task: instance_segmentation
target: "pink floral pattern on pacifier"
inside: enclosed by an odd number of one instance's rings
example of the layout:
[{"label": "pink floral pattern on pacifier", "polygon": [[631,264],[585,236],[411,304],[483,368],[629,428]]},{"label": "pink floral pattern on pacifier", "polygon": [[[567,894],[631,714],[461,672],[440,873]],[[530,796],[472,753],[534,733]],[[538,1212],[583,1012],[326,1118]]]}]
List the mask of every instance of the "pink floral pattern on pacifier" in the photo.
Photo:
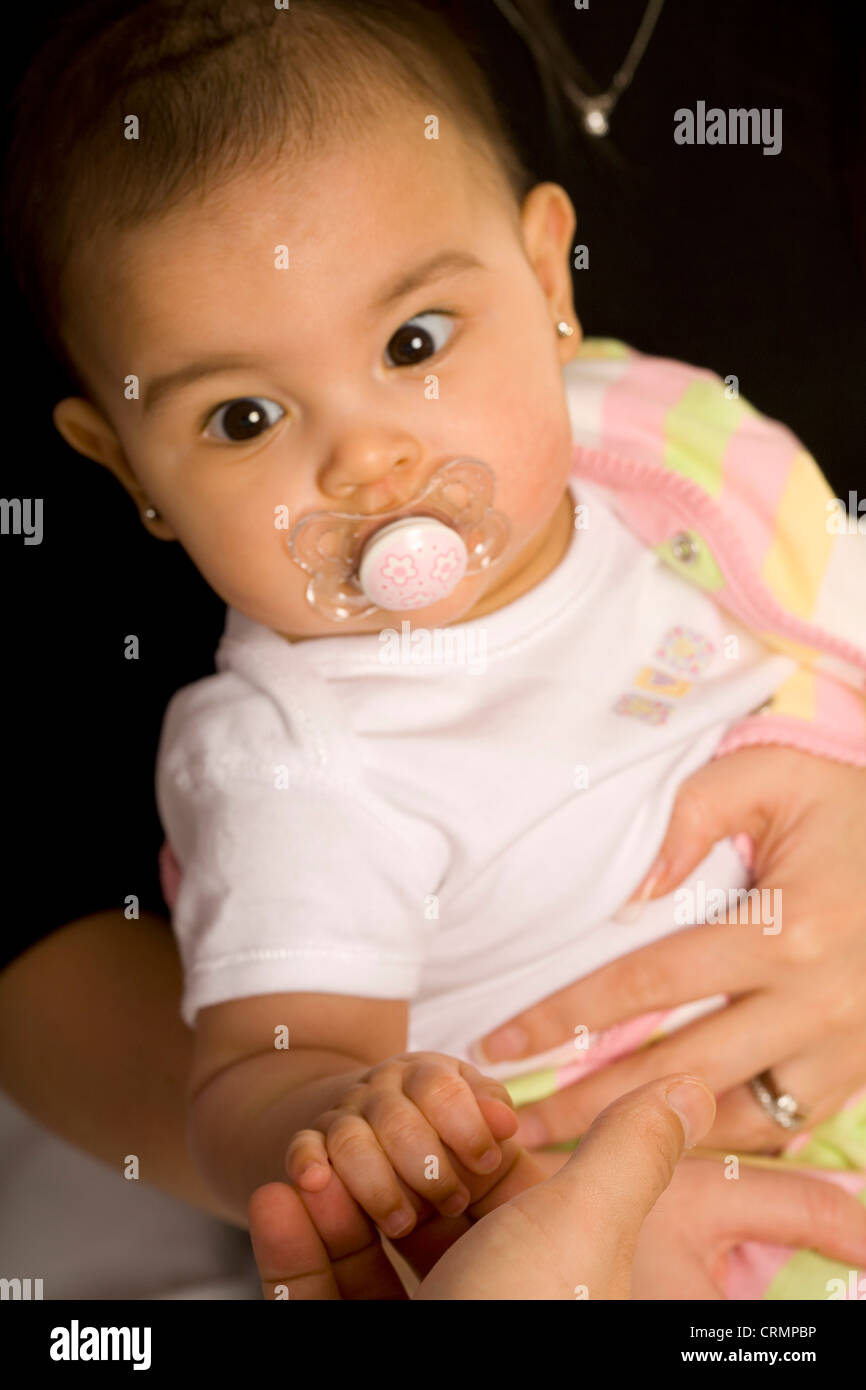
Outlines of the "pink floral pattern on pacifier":
[{"label": "pink floral pattern on pacifier", "polygon": [[440,521],[430,517],[418,517],[403,520],[383,529],[379,536],[374,535],[367,547],[360,568],[359,579],[365,593],[382,609],[398,611],[423,607],[446,598],[466,572],[467,550],[460,537]]},{"label": "pink floral pattern on pacifier", "polygon": [[431,580],[448,583],[460,565],[460,558],[453,547],[446,553],[438,556],[431,570]]},{"label": "pink floral pattern on pacifier", "polygon": [[389,554],[385,562],[379,567],[378,575],[380,581],[383,586],[391,583],[401,587],[418,574],[417,568],[411,557]]}]

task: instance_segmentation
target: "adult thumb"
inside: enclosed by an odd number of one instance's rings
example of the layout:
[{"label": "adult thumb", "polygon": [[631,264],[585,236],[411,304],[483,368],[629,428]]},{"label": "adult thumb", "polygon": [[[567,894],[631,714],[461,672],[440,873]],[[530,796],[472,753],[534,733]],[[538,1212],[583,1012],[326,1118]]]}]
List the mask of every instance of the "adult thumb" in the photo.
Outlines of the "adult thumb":
[{"label": "adult thumb", "polygon": [[[701,1080],[687,1074],[676,1074],[654,1081],[620,1097],[600,1113],[565,1166],[542,1186],[561,1201],[562,1210],[574,1212],[573,1249],[575,1257],[571,1264],[576,1296],[598,1300],[630,1297],[632,1259],[643,1222],[669,1184],[684,1150],[695,1145],[711,1128],[717,1107],[713,1094]],[[542,1190],[541,1186],[523,1195],[526,1200]]]},{"label": "adult thumb", "polygon": [[[755,784],[744,761],[753,750],[740,750],[714,760],[698,769],[678,789],[665,836],[655,861],[628,902],[635,905],[671,892],[703,861],[717,842],[728,836],[747,835],[759,840],[766,820]],[[629,910],[623,909],[623,920],[627,919]]]},{"label": "adult thumb", "polygon": [[419,1299],[546,1300],[625,1299],[630,1296],[632,1262],[642,1223],[670,1181],[685,1146],[691,1146],[709,1130],[715,1114],[715,1099],[703,1082],[682,1072],[647,1084],[613,1101],[597,1118],[567,1162],[558,1172],[489,1212],[446,1251],[412,1297]]}]

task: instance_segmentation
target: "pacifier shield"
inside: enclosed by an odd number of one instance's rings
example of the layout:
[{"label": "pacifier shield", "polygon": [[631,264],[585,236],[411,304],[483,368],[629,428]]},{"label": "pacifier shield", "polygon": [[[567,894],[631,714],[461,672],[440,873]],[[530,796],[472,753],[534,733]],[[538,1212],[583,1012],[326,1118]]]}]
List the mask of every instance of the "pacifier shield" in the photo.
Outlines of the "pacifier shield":
[{"label": "pacifier shield", "polygon": [[504,554],[511,531],[506,517],[492,507],[496,481],[492,470],[480,460],[464,457],[445,462],[405,506],[376,514],[320,512],[301,517],[288,538],[288,549],[294,561],[311,576],[306,591],[307,603],[319,614],[334,622],[371,615],[378,609],[397,610],[426,607],[448,596],[467,573],[473,574],[495,563]]},{"label": "pacifier shield", "polygon": [[466,546],[458,532],[431,516],[404,518],[382,528],[373,535],[364,548],[358,573],[360,587],[373,604],[385,610],[406,610],[428,606],[447,597],[465,575],[468,557]]}]

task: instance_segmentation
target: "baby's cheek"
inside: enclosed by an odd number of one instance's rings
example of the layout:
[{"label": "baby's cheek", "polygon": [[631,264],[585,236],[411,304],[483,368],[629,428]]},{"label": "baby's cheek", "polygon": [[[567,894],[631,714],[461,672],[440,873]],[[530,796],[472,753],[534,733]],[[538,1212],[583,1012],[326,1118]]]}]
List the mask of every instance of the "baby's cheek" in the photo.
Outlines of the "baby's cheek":
[{"label": "baby's cheek", "polygon": [[196,566],[211,587],[227,604],[268,625],[280,621],[279,612],[295,603],[303,604],[306,579],[303,573],[291,560],[286,543],[287,531],[276,526],[274,514],[261,507],[253,520],[241,514],[229,519],[223,515],[199,516],[190,520],[186,535],[181,536],[181,541]]}]

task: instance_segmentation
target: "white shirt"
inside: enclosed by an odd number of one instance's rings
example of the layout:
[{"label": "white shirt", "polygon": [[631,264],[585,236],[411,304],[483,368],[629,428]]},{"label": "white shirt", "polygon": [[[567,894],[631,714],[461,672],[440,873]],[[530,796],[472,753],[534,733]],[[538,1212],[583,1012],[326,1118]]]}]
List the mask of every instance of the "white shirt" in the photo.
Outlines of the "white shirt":
[{"label": "white shirt", "polygon": [[[672,572],[618,520],[599,489],[579,479],[572,489],[586,519],[559,565],[535,589],[488,616],[429,635],[427,660],[410,661],[425,636],[393,634],[340,635],[293,644],[231,609],[216,660],[217,673],[176,693],[166,713],[158,758],[157,796],[164,827],[184,875],[172,916],[184,967],[183,1018],[192,1026],[198,1009],[228,999],[264,993],[320,992],[410,1000],[408,1050],[429,1049],[469,1058],[472,1041],[570,981],[675,928],[670,898],[650,905],[636,927],[609,921],[647,872],[662,842],[677,789],[713,752],[729,727],[766,700],[795,668],[794,659],[771,653],[701,592]],[[721,888],[745,886],[744,865],[728,840],[719,844],[695,876]]]}]

